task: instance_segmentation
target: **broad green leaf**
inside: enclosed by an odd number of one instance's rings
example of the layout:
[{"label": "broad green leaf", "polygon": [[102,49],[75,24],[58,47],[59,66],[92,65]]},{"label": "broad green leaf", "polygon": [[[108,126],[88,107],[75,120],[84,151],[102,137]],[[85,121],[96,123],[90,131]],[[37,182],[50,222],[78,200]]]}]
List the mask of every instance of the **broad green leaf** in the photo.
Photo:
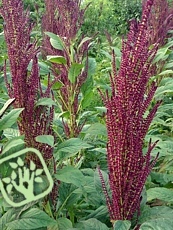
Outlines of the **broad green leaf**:
[{"label": "broad green leaf", "polygon": [[140,226],[140,230],[173,230],[173,219],[171,218],[159,218],[161,219],[156,219],[148,221],[144,223]]},{"label": "broad green leaf", "polygon": [[91,218],[91,219],[84,221],[82,221],[76,225],[76,227],[81,229],[84,230],[109,230],[109,229],[105,224],[94,218]]},{"label": "broad green leaf", "polygon": [[99,220],[101,220],[105,218],[106,217],[108,217],[108,211],[107,206],[105,206],[101,205],[100,207],[93,211],[86,217],[84,218],[86,219],[95,218]]},{"label": "broad green leaf", "polygon": [[63,51],[64,49],[64,44],[60,37],[57,35],[53,33],[49,32],[46,32],[44,33],[50,37],[50,42],[52,46],[56,49],[61,50]]},{"label": "broad green leaf", "polygon": [[15,137],[19,137],[20,135],[20,133],[18,129],[16,128],[8,128],[3,131],[3,135],[9,140]]},{"label": "broad green leaf", "polygon": [[7,114],[3,116],[0,120],[0,131],[6,129],[6,128],[10,128],[17,120],[17,119],[22,111],[23,111],[23,107],[22,109],[20,108],[16,109],[14,109]]},{"label": "broad green leaf", "polygon": [[17,230],[24,229],[29,230],[39,228],[46,227],[50,225],[52,223],[56,221],[54,220],[47,215],[46,213],[41,210],[37,208],[32,208],[28,211],[27,211],[20,216],[20,219],[14,220],[7,224],[7,226],[13,230],[19,229]]},{"label": "broad green leaf", "polygon": [[148,190],[147,191],[147,201],[151,201],[155,199],[163,200],[164,201],[169,202],[173,202],[173,191],[170,189],[169,189],[162,187],[155,187],[157,188],[152,188]]},{"label": "broad green leaf", "polygon": [[167,70],[163,71],[160,73],[159,72],[159,76],[170,74],[173,74],[173,70]]},{"label": "broad green leaf", "polygon": [[24,140],[23,140],[19,138],[14,138],[10,140],[10,141],[5,144],[2,152],[3,155],[10,155],[10,154],[18,151],[24,148],[24,144],[25,144]]},{"label": "broad green leaf", "polygon": [[55,174],[56,179],[57,179],[66,183],[71,183],[77,186],[78,187],[79,187],[84,184],[85,184],[85,178],[81,171],[78,169],[71,166],[67,166],[57,172],[56,176]]},{"label": "broad green leaf", "polygon": [[7,230],[7,226],[6,225],[10,222],[14,220],[15,220],[15,210],[12,208],[8,210],[0,219],[0,229],[3,230]]},{"label": "broad green leaf", "polygon": [[69,139],[65,141],[58,145],[56,150],[59,152],[75,153],[76,153],[83,149],[89,148],[93,147],[86,142],[78,138],[72,138],[70,139]]},{"label": "broad green leaf", "polygon": [[56,228],[48,228],[48,230],[66,230],[64,229],[68,230],[68,229],[73,227],[72,224],[72,222],[68,219],[63,217],[58,219],[57,218],[57,222],[56,226],[55,224]]},{"label": "broad green leaf", "polygon": [[66,64],[67,62],[65,58],[66,57],[55,55],[48,55],[47,58],[47,60],[53,63],[62,64]]},{"label": "broad green leaf", "polygon": [[141,211],[141,215],[139,217],[138,223],[141,224],[142,224],[151,220],[151,221],[154,220],[165,218],[169,218],[172,219],[173,211],[173,209],[169,207],[164,206],[160,206],[152,207],[152,208],[146,205],[145,205]]},{"label": "broad green leaf", "polygon": [[51,135],[40,135],[38,136],[34,139],[38,142],[46,144],[52,147],[54,146],[54,137]]},{"label": "broad green leaf", "polygon": [[69,79],[71,83],[75,83],[76,79],[81,72],[82,68],[83,68],[83,64],[76,63],[72,63],[72,64],[69,70],[68,75],[68,79]]},{"label": "broad green leaf", "polygon": [[90,134],[91,136],[95,136],[102,135],[107,136],[107,133],[106,126],[100,123],[95,123],[91,125],[85,132],[86,134]]},{"label": "broad green leaf", "polygon": [[114,224],[114,230],[129,230],[131,226],[131,222],[127,220],[117,220]]},{"label": "broad green leaf", "polygon": [[50,98],[41,98],[41,100],[40,98],[36,104],[36,106],[47,106],[51,107],[52,106],[56,106],[57,104]]},{"label": "broad green leaf", "polygon": [[156,181],[156,182],[161,184],[162,185],[166,185],[168,183],[173,181],[173,174],[161,173],[155,172],[151,172],[150,177],[151,175],[152,181]]},{"label": "broad green leaf", "polygon": [[39,70],[40,74],[41,75],[48,75],[50,72],[48,64],[43,62],[44,61],[38,61],[38,63],[40,71]]},{"label": "broad green leaf", "polygon": [[88,76],[90,76],[94,75],[97,67],[97,64],[95,58],[90,58],[92,57],[88,58]]},{"label": "broad green leaf", "polygon": [[3,107],[0,111],[0,119],[4,113],[7,109],[15,100],[15,98],[11,99],[9,99],[4,105]]}]

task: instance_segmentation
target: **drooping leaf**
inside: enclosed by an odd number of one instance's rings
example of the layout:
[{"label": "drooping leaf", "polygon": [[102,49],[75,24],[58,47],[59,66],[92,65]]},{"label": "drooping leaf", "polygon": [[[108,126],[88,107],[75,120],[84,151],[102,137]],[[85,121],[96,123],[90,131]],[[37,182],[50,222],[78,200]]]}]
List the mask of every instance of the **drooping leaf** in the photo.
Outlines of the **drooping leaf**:
[{"label": "drooping leaf", "polygon": [[61,50],[63,51],[64,49],[64,44],[60,37],[57,35],[53,33],[49,32],[46,32],[44,33],[50,37],[50,42],[52,46],[56,49]]},{"label": "drooping leaf", "polygon": [[34,139],[38,142],[42,143],[47,144],[52,147],[54,146],[54,137],[51,135],[40,135],[38,136]]},{"label": "drooping leaf", "polygon": [[56,179],[57,179],[66,183],[71,183],[77,186],[78,187],[79,187],[84,184],[85,184],[85,178],[81,171],[78,169],[71,166],[67,166],[57,172],[56,176],[55,174]]},{"label": "drooping leaf", "polygon": [[48,230],[63,230],[67,229],[67,230],[73,227],[72,224],[72,223],[69,219],[62,217],[63,218],[58,218],[57,221],[57,223],[49,227],[48,226]]},{"label": "drooping leaf", "polygon": [[84,221],[83,221],[76,225],[77,228],[84,230],[109,230],[109,229],[105,224],[94,218],[91,218],[91,219]]},{"label": "drooping leaf", "polygon": [[47,106],[51,107],[52,106],[56,106],[56,103],[50,98],[41,98],[41,100],[40,98],[36,104],[36,106],[41,106],[39,105],[43,106]]},{"label": "drooping leaf", "polygon": [[127,220],[117,220],[114,224],[114,230],[129,230],[131,226],[131,222]]},{"label": "drooping leaf", "polygon": [[156,219],[148,221],[144,223],[140,226],[140,230],[165,230],[163,229],[168,230],[173,230],[173,219],[171,218],[159,218],[161,219]]},{"label": "drooping leaf", "polygon": [[20,108],[17,109],[14,109],[7,114],[3,116],[0,120],[0,131],[6,129],[6,128],[10,128],[17,120],[17,119],[22,111],[24,110]]},{"label": "drooping leaf", "polygon": [[152,188],[148,190],[147,191],[147,201],[151,201],[155,199],[157,199],[168,202],[173,202],[173,191],[169,189],[162,187],[154,187],[156,188]]},{"label": "drooping leaf", "polygon": [[83,68],[83,64],[76,63],[72,63],[72,64],[69,70],[68,75],[68,79],[69,79],[71,83],[75,83],[76,79],[81,72],[82,68]]},{"label": "drooping leaf", "polygon": [[0,111],[0,119],[4,113],[10,105],[14,102],[15,98],[11,98],[13,99],[9,99],[4,105]]},{"label": "drooping leaf", "polygon": [[7,225],[11,230],[15,230],[18,229],[18,230],[22,229],[30,230],[38,228],[46,227],[55,222],[55,220],[54,220],[47,215],[46,213],[41,210],[37,208],[31,208],[30,210],[23,213],[20,217],[20,219],[12,221],[9,223],[7,223]]},{"label": "drooping leaf", "polygon": [[86,142],[78,138],[72,138],[70,139],[69,139],[65,141],[58,145],[56,151],[58,151],[54,154],[57,155],[58,155],[58,152],[65,152],[72,154],[76,153],[83,149],[89,148],[93,147]]},{"label": "drooping leaf", "polygon": [[47,58],[47,60],[53,63],[62,64],[66,64],[67,62],[65,58],[66,57],[55,55],[48,55]]},{"label": "drooping leaf", "polygon": [[6,225],[15,219],[15,214],[16,214],[14,209],[12,207],[11,209],[7,209],[9,210],[0,218],[0,229],[5,230],[7,230],[7,226]]}]

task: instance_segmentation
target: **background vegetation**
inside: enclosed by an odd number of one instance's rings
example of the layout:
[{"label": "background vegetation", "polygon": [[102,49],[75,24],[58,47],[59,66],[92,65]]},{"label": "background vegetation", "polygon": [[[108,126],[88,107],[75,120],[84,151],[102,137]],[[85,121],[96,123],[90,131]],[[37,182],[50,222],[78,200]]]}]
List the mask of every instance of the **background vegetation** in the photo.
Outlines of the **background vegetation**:
[{"label": "background vegetation", "polygon": [[[112,58],[111,54],[113,49],[116,55],[116,65],[119,70],[121,57],[121,37],[126,35],[129,28],[129,21],[133,18],[140,19],[142,8],[141,0],[126,1],[116,0],[99,0],[91,2],[86,11],[83,24],[75,38],[75,45],[67,48],[74,51],[77,56],[77,51],[81,41],[79,38],[82,33],[82,39],[91,37],[90,41],[90,48],[88,52],[89,67],[88,80],[82,86],[79,95],[79,112],[76,118],[78,124],[84,124],[78,135],[67,136],[64,127],[65,122],[68,122],[71,116],[60,103],[60,91],[61,85],[58,81],[53,85],[54,101],[44,99],[36,106],[55,106],[53,125],[54,135],[41,138],[37,140],[50,146],[54,149],[53,154],[56,164],[56,173],[51,163],[49,169],[56,184],[57,192],[56,197],[49,196],[42,200],[32,203],[20,208],[11,208],[0,194],[0,229],[5,230],[31,229],[40,230],[70,230],[74,229],[81,230],[106,230],[110,229],[119,230],[137,229],[144,230],[173,230],[173,104],[173,43],[172,30],[166,44],[160,48],[154,61],[162,67],[162,72],[152,78],[159,81],[159,86],[152,101],[162,100],[162,104],[159,108],[146,136],[143,151],[146,151],[147,144],[152,137],[152,141],[160,140],[152,154],[154,158],[159,151],[159,156],[156,164],[148,178],[142,194],[140,210],[140,216],[136,222],[136,215],[132,221],[116,221],[113,227],[110,221],[99,173],[98,166],[101,170],[107,188],[109,189],[107,163],[106,156],[107,134],[105,122],[105,108],[97,89],[110,90],[110,83],[109,76]],[[10,79],[10,72],[6,44],[3,31],[3,20],[1,17],[0,50],[0,105],[2,110],[0,112],[1,156],[12,154],[25,148],[24,136],[20,134],[17,124],[20,120],[21,109],[12,108],[13,101],[9,102],[9,98],[4,80],[3,62],[7,61],[7,75]],[[43,38],[41,20],[45,11],[44,0],[23,0],[25,8],[29,7],[31,20],[35,23],[31,35],[32,41],[36,39],[41,47]],[[53,78],[52,70],[55,65],[64,64],[64,59],[57,59],[52,56],[45,58],[39,52],[38,59],[41,83],[44,90],[48,84],[47,76],[49,75]],[[55,49],[61,45],[60,40],[56,40],[52,45]],[[0,175],[4,175],[8,169],[0,167]],[[85,8],[90,1],[84,0],[81,7]],[[4,109],[4,105],[8,100],[9,105]],[[27,69],[29,73],[31,69],[31,62]],[[83,58],[82,64],[86,62],[86,57]],[[76,82],[71,80],[71,87]],[[70,76],[75,78],[75,74]]]}]

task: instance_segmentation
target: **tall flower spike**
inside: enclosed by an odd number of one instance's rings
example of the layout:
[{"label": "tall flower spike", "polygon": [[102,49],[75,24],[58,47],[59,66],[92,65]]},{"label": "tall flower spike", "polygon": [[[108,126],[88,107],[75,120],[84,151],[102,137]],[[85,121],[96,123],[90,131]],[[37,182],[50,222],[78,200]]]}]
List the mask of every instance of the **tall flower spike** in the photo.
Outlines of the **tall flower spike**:
[{"label": "tall flower spike", "polygon": [[161,102],[159,100],[150,111],[148,115],[145,114],[152,100],[157,87],[156,82],[150,83],[153,72],[156,68],[152,63],[158,48],[158,43],[151,49],[149,49],[149,40],[150,28],[148,25],[148,20],[154,0],[147,0],[143,12],[141,21],[138,23],[133,20],[126,40],[123,40],[122,49],[122,55],[120,69],[117,74],[115,63],[115,58],[113,53],[112,73],[111,76],[111,96],[107,92],[106,96],[102,95],[107,111],[106,122],[108,135],[107,152],[107,156],[109,175],[109,181],[112,194],[109,200],[105,191],[105,187],[102,176],[101,179],[106,198],[111,221],[113,222],[117,220],[131,220],[135,212],[139,211],[140,205],[140,201],[142,190],[148,175],[156,161],[157,157],[151,163],[151,152],[157,142],[153,143],[149,143],[147,154],[142,153],[144,139],[153,118]]},{"label": "tall flower spike", "polygon": [[[22,0],[2,0],[2,6],[0,10],[0,13],[4,20],[4,29],[5,39],[7,44],[8,56],[10,67],[11,80],[7,79],[6,70],[4,72],[6,84],[8,89],[8,93],[11,98],[15,98],[14,107],[17,108],[25,108],[20,117],[18,124],[21,135],[25,135],[25,141],[28,147],[34,147],[38,149],[43,153],[46,160],[52,159],[52,148],[44,144],[38,143],[35,141],[35,137],[39,135],[48,134],[52,134],[52,129],[51,125],[53,117],[53,108],[44,108],[41,106],[36,107],[36,103],[39,98],[39,93],[41,98],[45,97],[49,97],[51,93],[49,85],[47,89],[43,94],[40,84],[40,80],[39,73],[37,56],[38,50],[36,47],[36,42],[31,43],[30,38],[30,34],[33,26],[30,22],[29,15],[29,11],[24,11]],[[32,63],[32,67],[30,73],[28,70],[28,66],[31,61]]]},{"label": "tall flower spike", "polygon": [[[149,44],[151,45],[158,42],[159,40],[159,46],[162,46],[166,44],[168,36],[169,36],[168,33],[169,30],[173,30],[173,7],[172,9],[173,2],[172,0],[168,2],[167,0],[155,0],[152,7],[152,14],[150,14],[148,22],[150,27],[151,27],[151,32],[149,38]],[[146,0],[143,0],[143,4],[145,4]]]},{"label": "tall flower spike", "polygon": [[[49,37],[43,34],[43,40],[42,51],[45,56],[50,55],[64,56],[66,60],[66,64],[63,65],[61,64],[52,63],[52,72],[54,76],[54,79],[52,83],[59,82],[62,84],[61,88],[57,91],[59,103],[63,112],[70,111],[70,118],[63,121],[64,131],[67,138],[74,137],[78,136],[85,122],[79,124],[77,121],[80,113],[79,96],[81,92],[81,87],[87,79],[88,73],[88,52],[90,41],[90,39],[87,39],[81,43],[80,48],[79,45],[82,39],[78,39],[78,33],[82,23],[85,9],[80,9],[81,0],[45,0],[46,10],[45,14],[42,21],[42,28],[43,32],[51,32],[58,35],[65,44],[65,48],[62,50],[55,49],[51,46]],[[74,82],[71,82],[68,77],[69,71],[70,69],[75,63],[84,65]],[[57,74],[57,69],[59,70]]]}]

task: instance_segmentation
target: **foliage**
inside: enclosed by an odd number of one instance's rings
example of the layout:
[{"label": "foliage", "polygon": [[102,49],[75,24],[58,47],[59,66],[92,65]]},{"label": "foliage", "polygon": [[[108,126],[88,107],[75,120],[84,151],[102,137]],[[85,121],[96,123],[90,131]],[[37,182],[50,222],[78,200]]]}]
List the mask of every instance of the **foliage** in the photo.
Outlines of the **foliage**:
[{"label": "foliage", "polygon": [[[117,71],[121,69],[123,50],[120,34],[127,34],[128,21],[134,17],[138,19],[141,12],[141,1],[108,1],[104,0],[92,1],[85,14],[83,26],[78,29],[73,37],[61,34],[69,28],[64,27],[63,20],[59,22],[59,31],[50,30],[52,23],[46,30],[47,35],[42,33],[41,19],[45,12],[45,1],[24,0],[24,9],[31,8],[29,17],[34,24],[30,36],[30,43],[35,45],[37,58],[37,66],[39,85],[39,90],[36,91],[35,98],[33,109],[49,116],[50,108],[54,107],[54,116],[51,125],[54,134],[44,132],[48,120],[42,119],[35,123],[34,127],[43,127],[41,134],[37,132],[34,139],[39,145],[44,145],[46,149],[50,148],[53,154],[53,161],[47,161],[47,165],[54,180],[54,187],[51,194],[37,201],[31,202],[21,207],[14,208],[9,205],[0,193],[0,229],[7,230],[29,229],[42,230],[93,230],[145,230],[150,229],[157,230],[161,229],[172,230],[173,198],[172,186],[173,170],[173,139],[172,129],[173,114],[172,107],[173,92],[172,69],[173,59],[173,44],[171,31],[165,43],[158,50],[152,64],[158,69],[150,79],[147,90],[152,86],[152,82],[156,82],[158,86],[151,104],[146,110],[145,117],[151,112],[154,105],[157,101],[162,101],[150,126],[142,146],[144,155],[147,153],[147,148],[150,138],[154,142],[159,140],[151,154],[153,160],[159,152],[158,159],[143,188],[140,200],[140,217],[136,212],[131,220],[117,220],[113,223],[111,222],[100,178],[100,171],[109,196],[111,196],[106,150],[108,138],[105,120],[106,109],[98,92],[98,87],[103,91],[107,90],[110,94],[110,79],[111,63],[115,60]],[[8,43],[5,44],[3,24],[1,25],[0,44],[0,108],[1,157],[12,155],[26,148],[26,138],[17,125],[21,122],[21,114],[27,113],[29,97],[20,107],[12,108],[17,102],[12,96],[10,100],[4,78],[3,64],[6,59],[6,78],[10,84],[12,76],[9,64],[11,56],[7,54]],[[85,67],[88,71],[85,81],[77,93],[78,113],[71,113],[69,109],[74,101],[76,83]],[[76,115],[74,120],[81,128],[77,135],[66,136],[64,124],[69,122],[72,117],[71,115]],[[9,174],[15,179],[14,169],[4,164],[0,168],[0,176],[8,180]],[[43,175],[36,177],[37,192],[43,191],[43,187],[39,181],[44,181],[44,187],[48,183]],[[70,95],[66,103],[62,104],[62,91],[67,89],[67,84],[63,82],[65,77],[68,83]],[[28,59],[27,54],[22,52],[28,50],[19,46],[13,55],[20,51],[23,55],[19,67]],[[35,59],[29,61],[26,67],[27,74],[25,76],[30,77]],[[42,41],[46,37],[51,51],[43,52]],[[42,98],[40,91],[44,93],[51,82],[51,93]],[[15,42],[7,39],[13,34],[5,37],[14,49]],[[88,1],[82,1],[81,10],[87,5]],[[22,157],[18,159],[18,165],[25,161]],[[35,160],[32,165],[27,165],[34,170]],[[58,78],[62,72],[65,73],[62,79]],[[101,36],[97,35],[93,36],[94,32],[100,32]],[[124,174],[122,174],[122,182],[126,181]],[[24,87],[23,92],[28,95],[28,91]],[[112,59],[112,49],[116,55]],[[110,34],[103,35],[106,29]],[[84,53],[86,44],[88,53]],[[34,84],[30,84],[28,90],[32,88]],[[64,109],[63,105],[68,105],[68,109]],[[57,0],[62,3],[61,8],[65,1]],[[75,29],[74,23],[71,28]]]}]

